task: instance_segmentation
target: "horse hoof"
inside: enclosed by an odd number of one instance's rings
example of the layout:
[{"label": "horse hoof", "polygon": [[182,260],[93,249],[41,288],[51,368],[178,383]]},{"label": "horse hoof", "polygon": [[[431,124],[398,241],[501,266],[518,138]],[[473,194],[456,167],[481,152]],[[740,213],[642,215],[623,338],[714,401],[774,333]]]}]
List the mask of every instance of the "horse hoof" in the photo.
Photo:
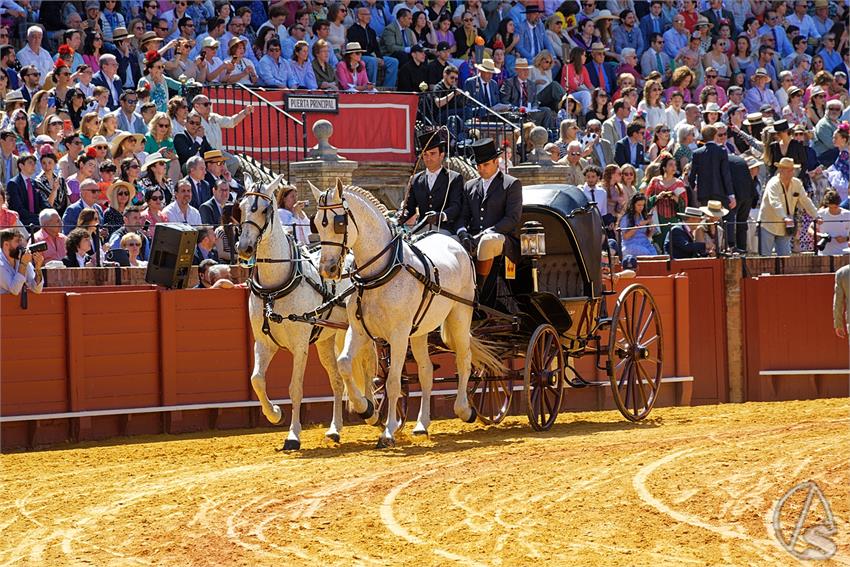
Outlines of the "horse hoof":
[{"label": "horse hoof", "polygon": [[414,429],[413,431],[413,435],[416,436],[420,436],[427,437],[428,433],[427,429]]},{"label": "horse hoof", "polygon": [[391,438],[380,437],[375,448],[379,449],[390,448],[395,448],[395,440]]},{"label": "horse hoof", "polygon": [[337,433],[328,433],[330,434],[326,434],[326,438],[332,441],[337,444],[341,443],[340,442],[340,435]]},{"label": "horse hoof", "polygon": [[301,446],[300,440],[287,439],[284,444],[283,449],[285,451],[295,451],[300,450]]},{"label": "horse hoof", "polygon": [[273,413],[271,417],[267,417],[270,423],[275,425],[281,423],[283,419],[283,412],[277,405],[273,409]]},{"label": "horse hoof", "polygon": [[466,423],[474,423],[477,419],[478,415],[476,410],[474,407],[470,406],[471,413],[469,418],[466,421]]},{"label": "horse hoof", "polygon": [[370,399],[366,399],[367,403],[367,407],[365,411],[361,413],[358,413],[358,416],[367,421],[374,416],[374,405]]}]

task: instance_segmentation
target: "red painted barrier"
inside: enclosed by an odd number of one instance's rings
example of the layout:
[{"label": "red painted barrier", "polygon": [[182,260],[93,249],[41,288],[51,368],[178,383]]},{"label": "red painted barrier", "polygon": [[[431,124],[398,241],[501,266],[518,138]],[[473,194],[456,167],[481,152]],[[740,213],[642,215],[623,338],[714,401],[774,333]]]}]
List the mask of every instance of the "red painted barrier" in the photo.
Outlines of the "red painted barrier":
[{"label": "red painted barrier", "polygon": [[[215,427],[245,427],[263,423],[257,407],[206,408],[175,411],[159,410],[160,406],[242,403],[255,399],[250,386],[253,341],[247,314],[247,290],[185,290],[135,289],[124,291],[92,287],[83,292],[30,294],[28,310],[21,310],[17,296],[0,295],[0,348],[2,352],[2,415],[5,420],[14,416],[90,412],[86,416],[2,422],[2,448],[61,442],[71,439],[95,439],[124,434],[190,431]],[[621,289],[636,280],[650,288],[660,309],[665,336],[664,376],[689,376],[687,291],[688,279],[681,276],[622,281]],[[287,398],[292,357],[285,351],[277,354],[267,374],[269,395],[274,399]],[[564,409],[613,408],[608,387],[568,391]],[[305,397],[317,398],[332,395],[327,377],[316,356],[315,349],[311,349],[305,376]],[[690,384],[677,383],[662,389],[661,404],[689,403]],[[305,407],[304,422],[327,421],[329,404],[315,401]],[[605,379],[594,367],[592,356],[578,362],[584,377]],[[434,415],[451,415],[451,406],[438,391],[434,401]],[[443,377],[454,373],[451,355],[435,358],[442,365],[436,374]],[[149,413],[122,410],[153,408]],[[514,410],[521,410],[518,391]]]},{"label": "red painted barrier", "polygon": [[693,392],[693,404],[714,404],[728,401],[729,385],[727,371],[726,344],[724,267],[722,261],[715,259],[692,259],[694,260],[652,261],[641,261],[638,270],[639,276],[656,276],[683,273],[688,275],[689,301],[689,329],[690,341],[688,341],[691,370],[694,377]]},{"label": "red painted barrier", "polygon": [[840,339],[833,333],[832,306],[834,274],[815,274],[811,275],[763,276],[745,280],[746,346],[747,364],[746,385],[747,399],[752,401],[802,399],[850,396],[850,376],[847,371],[850,367],[850,350],[847,339]]}]

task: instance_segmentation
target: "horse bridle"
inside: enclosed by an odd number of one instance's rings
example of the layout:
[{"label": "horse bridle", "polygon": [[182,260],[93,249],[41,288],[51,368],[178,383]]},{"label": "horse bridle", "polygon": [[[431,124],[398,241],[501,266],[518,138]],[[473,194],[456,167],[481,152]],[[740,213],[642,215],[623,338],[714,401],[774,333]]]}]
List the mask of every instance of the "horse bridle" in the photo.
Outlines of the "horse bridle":
[{"label": "horse bridle", "polygon": [[[328,205],[331,195],[331,193],[337,189],[331,188],[326,191],[321,195],[317,204],[317,211],[322,211],[322,217],[321,224],[323,228],[327,227],[329,223],[328,216],[328,211],[332,212],[333,229],[335,234],[342,234],[343,238],[341,243],[332,241],[321,240],[319,245],[324,246],[340,247],[342,250],[338,258],[337,266],[341,274],[342,269],[341,265],[345,255],[349,252],[348,241],[348,223],[349,217],[357,228],[357,223],[350,210],[347,202],[343,195],[339,204]],[[342,214],[335,213],[340,208],[343,210]]]},{"label": "horse bridle", "polygon": [[269,212],[272,208],[273,198],[263,193],[251,191],[244,193],[243,198],[253,196],[254,200],[251,206],[250,212],[255,213],[259,210],[259,198],[264,199],[269,202],[263,212],[264,218],[264,222],[262,226],[250,219],[240,220],[240,230],[243,225],[248,224],[254,226],[258,231],[257,243],[258,241],[258,244],[270,222],[270,217]]}]

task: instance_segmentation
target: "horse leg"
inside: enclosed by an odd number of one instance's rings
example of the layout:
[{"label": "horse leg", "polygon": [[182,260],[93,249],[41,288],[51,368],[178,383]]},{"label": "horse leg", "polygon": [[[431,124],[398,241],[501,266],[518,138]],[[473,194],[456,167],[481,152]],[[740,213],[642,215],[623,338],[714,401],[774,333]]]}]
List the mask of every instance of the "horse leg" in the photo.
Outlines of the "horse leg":
[{"label": "horse leg", "polygon": [[[365,348],[372,348],[371,341],[358,323],[350,324],[346,332],[342,350],[337,359],[338,370],[344,382],[348,395],[350,409],[371,425],[377,423],[379,416],[374,410],[374,404],[362,394],[353,376],[355,363],[359,360],[358,353]],[[355,320],[351,316],[350,321]]]},{"label": "horse leg", "polygon": [[[309,344],[309,340],[302,340],[293,346],[293,358],[292,375],[289,390],[290,398],[292,405],[292,417],[289,432],[283,447],[285,451],[295,450],[299,450],[301,445],[300,440],[301,427],[300,416],[300,408],[303,397],[303,380],[308,354]],[[309,329],[306,325],[304,329]]]},{"label": "horse leg", "polygon": [[413,355],[417,363],[418,371],[418,378],[422,395],[417,423],[413,431],[413,435],[427,435],[430,422],[430,399],[432,390],[433,378],[433,365],[430,358],[427,335],[423,335],[410,338],[410,344]]},{"label": "horse leg", "polygon": [[327,373],[334,396],[333,413],[333,417],[330,426],[325,435],[325,437],[337,443],[340,443],[340,433],[343,427],[342,404],[342,395],[345,388],[337,367],[334,340],[325,338],[316,344],[317,351],[321,362]]},{"label": "horse leg", "polygon": [[396,414],[397,403],[401,395],[401,374],[406,357],[408,340],[405,333],[396,332],[394,336],[388,341],[390,349],[390,361],[386,383],[387,422],[383,433],[378,441],[377,448],[395,447],[394,434],[398,428],[398,420]]},{"label": "horse leg", "polygon": [[470,342],[471,308],[467,307],[469,314],[461,313],[459,306],[455,306],[451,311],[445,323],[448,327],[447,329],[456,358],[456,366],[458,373],[458,383],[457,394],[454,406],[454,411],[457,417],[468,423],[475,422],[477,414],[469,402],[467,395],[468,382],[471,371],[472,356]]},{"label": "horse leg", "polygon": [[251,378],[251,384],[260,402],[263,414],[272,424],[276,424],[280,423],[283,417],[283,412],[279,406],[270,402],[267,393],[265,375],[269,365],[274,355],[278,349],[275,347],[270,347],[264,344],[260,341],[255,341],[254,350],[254,367]]}]

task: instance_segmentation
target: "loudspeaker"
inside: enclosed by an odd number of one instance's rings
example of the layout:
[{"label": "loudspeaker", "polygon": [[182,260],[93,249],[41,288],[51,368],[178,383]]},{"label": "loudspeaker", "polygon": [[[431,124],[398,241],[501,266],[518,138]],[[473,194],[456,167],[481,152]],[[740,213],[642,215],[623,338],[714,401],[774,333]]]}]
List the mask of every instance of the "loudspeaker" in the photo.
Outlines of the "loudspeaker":
[{"label": "loudspeaker", "polygon": [[161,223],[156,225],[145,278],[146,283],[159,285],[169,288],[182,289],[186,288],[197,242],[198,231],[188,225],[180,223]]}]

